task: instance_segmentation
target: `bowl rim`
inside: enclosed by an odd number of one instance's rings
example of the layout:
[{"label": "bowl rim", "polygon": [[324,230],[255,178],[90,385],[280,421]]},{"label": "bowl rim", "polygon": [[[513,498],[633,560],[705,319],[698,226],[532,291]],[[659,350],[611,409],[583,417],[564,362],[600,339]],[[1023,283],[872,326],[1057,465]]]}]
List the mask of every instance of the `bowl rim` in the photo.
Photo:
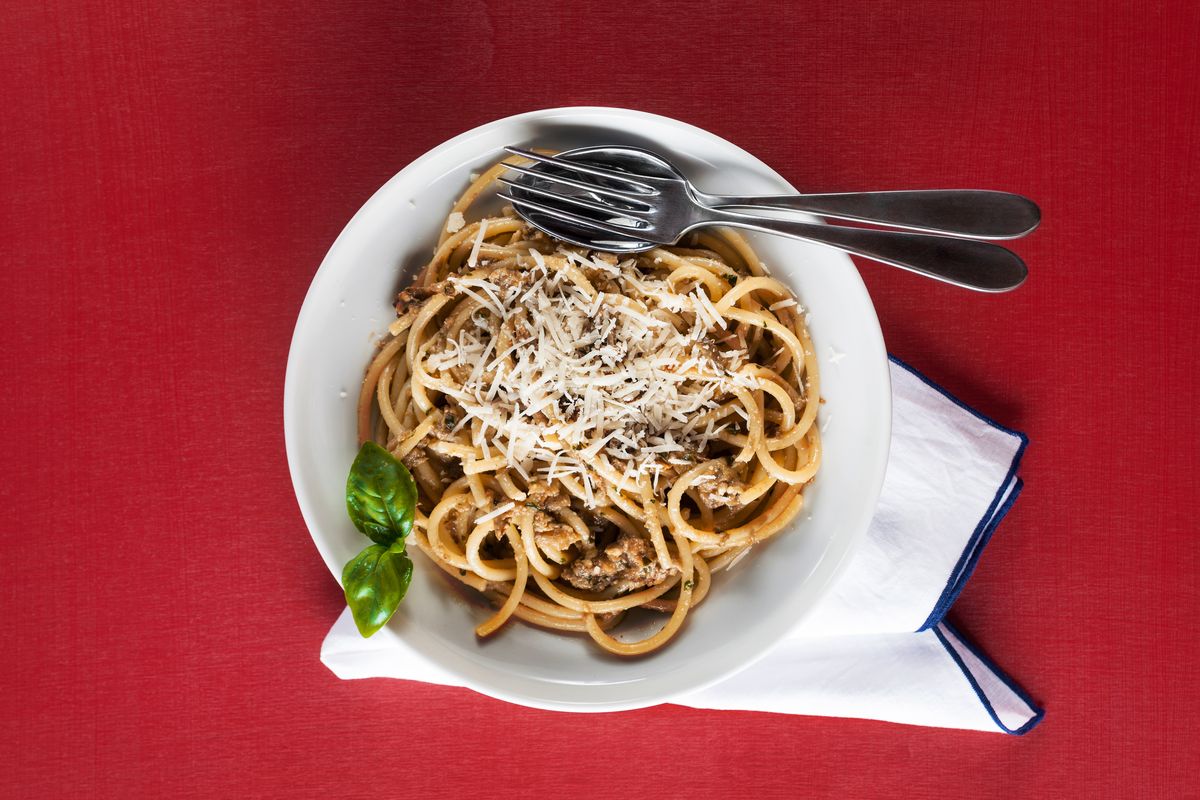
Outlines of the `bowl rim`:
[{"label": "bowl rim", "polygon": [[[635,709],[660,704],[714,685],[751,666],[766,655],[796,628],[846,569],[869,527],[885,476],[891,436],[891,391],[887,354],[877,316],[862,278],[848,255],[840,254],[851,266],[852,289],[870,310],[870,327],[864,333],[880,361],[881,396],[875,399],[887,411],[879,421],[881,445],[871,454],[865,454],[864,476],[871,478],[864,486],[869,501],[853,520],[852,530],[843,536],[840,552],[826,553],[803,583],[813,599],[797,614],[790,629],[722,668],[709,670],[702,678],[689,680],[677,688],[658,686],[647,692],[642,684],[655,682],[651,679],[601,685],[606,687],[639,686],[620,698],[589,699],[560,696],[564,685],[538,679],[502,674],[509,686],[487,681],[476,674],[479,667],[414,627],[402,642],[446,671],[459,684],[492,697],[528,707],[579,712],[600,712]],[[735,144],[700,127],[661,115],[625,108],[601,106],[562,106],[535,110],[496,119],[458,134],[413,159],[374,192],[346,223],[330,247],[312,279],[297,318],[287,358],[283,403],[285,449],[294,495],[313,543],[340,586],[341,572],[316,532],[319,528],[316,510],[301,489],[297,424],[292,422],[301,399],[298,395],[297,361],[308,317],[314,314],[313,302],[333,272],[340,253],[359,220],[368,215],[417,164],[433,160],[466,142],[501,127],[546,120],[587,126],[589,117],[619,118],[632,123],[649,120],[680,129],[738,153],[748,167],[796,191],[790,183],[754,155]],[[399,637],[388,625],[374,636]],[[558,687],[559,692],[537,692],[534,688]]]}]

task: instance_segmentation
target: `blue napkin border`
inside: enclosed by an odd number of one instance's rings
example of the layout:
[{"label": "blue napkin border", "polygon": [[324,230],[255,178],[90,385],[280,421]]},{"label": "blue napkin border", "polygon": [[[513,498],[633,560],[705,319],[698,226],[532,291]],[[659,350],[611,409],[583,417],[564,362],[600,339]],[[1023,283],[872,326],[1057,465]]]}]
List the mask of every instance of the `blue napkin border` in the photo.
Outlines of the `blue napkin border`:
[{"label": "blue napkin border", "polygon": [[909,373],[956,405],[991,427],[1018,439],[1020,444],[1013,458],[1006,476],[973,532],[949,577],[941,595],[924,623],[918,628],[917,632],[933,629],[941,622],[962,591],[973,572],[985,547],[1023,489],[1024,483],[1018,478],[1007,498],[1003,499],[1008,487],[1012,483],[1029,441],[1024,433],[1006,427],[966,404],[913,367],[890,353],[889,360]]},{"label": "blue napkin border", "polygon": [[[991,718],[1003,733],[1018,736],[1023,736],[1039,724],[1044,719],[1045,709],[1038,704],[1017,684],[984,652],[948,622],[944,622],[938,627],[933,628],[934,634],[960,670],[977,696]],[[1001,681],[1034,711],[1034,715],[1023,725],[1016,729],[1009,728],[1001,721],[991,702],[957,651],[950,643],[939,627],[946,628],[978,659]]]}]

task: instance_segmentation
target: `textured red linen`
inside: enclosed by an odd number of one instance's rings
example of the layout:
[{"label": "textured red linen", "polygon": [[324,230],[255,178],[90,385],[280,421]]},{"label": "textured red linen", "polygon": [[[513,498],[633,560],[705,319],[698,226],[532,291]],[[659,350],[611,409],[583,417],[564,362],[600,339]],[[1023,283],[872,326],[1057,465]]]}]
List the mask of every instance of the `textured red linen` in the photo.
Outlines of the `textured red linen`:
[{"label": "textured red linen", "polygon": [[[881,2],[801,4],[613,1],[599,8],[526,2],[280,4],[119,0],[49,4],[7,2],[0,27],[0,205],[2,402],[0,592],[5,653],[0,672],[0,797],[516,796],[1177,797],[1196,794],[1197,535],[1197,320],[1200,307],[1198,176],[1200,14],[1195,3]],[[293,498],[282,446],[281,393],[292,322],[322,255],[359,204],[410,159],[466,128],[520,111],[567,104],[612,104],[667,114],[712,130],[760,156],[803,189],[982,187],[1020,191],[1041,202],[1046,223],[1018,248],[1033,267],[1029,284],[1009,296],[973,296],[898,271],[862,263],[890,349],[985,413],[1030,435],[1024,494],[990,546],[951,616],[1046,706],[1046,721],[1024,739],[843,720],[662,708],[588,718],[523,709],[454,689],[391,681],[338,682],[317,660],[320,641],[343,605],[337,586],[311,545]]]}]

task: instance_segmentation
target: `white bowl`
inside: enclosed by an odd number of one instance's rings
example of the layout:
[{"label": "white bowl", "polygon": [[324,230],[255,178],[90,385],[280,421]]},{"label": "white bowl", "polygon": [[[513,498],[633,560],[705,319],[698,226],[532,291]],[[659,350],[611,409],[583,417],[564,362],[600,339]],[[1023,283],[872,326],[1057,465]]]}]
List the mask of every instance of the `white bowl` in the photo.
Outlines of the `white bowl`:
[{"label": "white bowl", "polygon": [[[806,508],[794,523],[715,580],[710,596],[664,649],[631,661],[605,654],[585,637],[553,633],[515,622],[485,642],[475,639],[474,626],[492,611],[465,599],[436,568],[418,554],[411,590],[390,623],[375,636],[398,637],[471,687],[490,696],[530,706],[576,711],[618,710],[653,705],[709,685],[753,663],[796,626],[827,589],[868,527],[885,473],[890,433],[890,390],[885,348],[872,304],[851,259],[837,251],[780,237],[755,235],[752,242],[774,275],[791,286],[810,313],[810,329],[820,359],[824,464],[806,493]],[[665,154],[704,190],[751,194],[795,191],[786,181],[753,156],[711,133],[664,117],[617,108],[579,107],[537,111],[492,122],[458,136],[414,161],[378,190],[345,227],[316,273],[298,318],[287,365],[284,417],[288,461],[299,505],[318,550],[335,576],[367,542],[347,518],[344,494],[346,475],[356,452],[355,401],[375,341],[393,318],[392,299],[426,261],[454,198],[465,188],[470,174],[496,162],[507,144],[564,148],[627,142]]]}]

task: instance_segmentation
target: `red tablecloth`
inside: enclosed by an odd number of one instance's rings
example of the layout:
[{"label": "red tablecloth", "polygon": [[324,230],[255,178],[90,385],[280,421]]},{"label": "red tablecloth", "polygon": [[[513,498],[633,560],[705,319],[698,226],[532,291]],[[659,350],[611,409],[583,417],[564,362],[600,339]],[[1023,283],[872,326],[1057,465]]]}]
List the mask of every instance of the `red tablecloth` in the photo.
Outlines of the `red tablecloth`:
[{"label": "red tablecloth", "polygon": [[[799,4],[613,2],[591,13],[526,2],[278,4],[108,1],[66,5],[7,3],[0,26],[0,243],[6,284],[0,301],[4,445],[0,453],[0,592],[6,657],[0,660],[0,789],[2,797],[497,796],[893,796],[1176,797],[1196,792],[1197,639],[1198,337],[1200,16],[1194,3],[888,2]],[[319,642],[344,604],[298,515],[284,459],[281,412],[285,360],[295,315],[322,255],[355,209],[404,163],[457,132],[517,111],[568,104],[609,104],[659,112],[703,126],[751,150],[804,189],[987,187],[1023,192],[1043,205],[1042,229],[1016,246],[1033,267],[1029,284],[1009,296],[974,296],[871,263],[861,264],[891,349],[987,414],[1030,435],[1023,493],[951,616],[1046,706],[1046,721],[1023,739],[855,721],[664,708],[586,718],[522,709],[459,690],[385,681],[339,683],[318,661]]]}]

